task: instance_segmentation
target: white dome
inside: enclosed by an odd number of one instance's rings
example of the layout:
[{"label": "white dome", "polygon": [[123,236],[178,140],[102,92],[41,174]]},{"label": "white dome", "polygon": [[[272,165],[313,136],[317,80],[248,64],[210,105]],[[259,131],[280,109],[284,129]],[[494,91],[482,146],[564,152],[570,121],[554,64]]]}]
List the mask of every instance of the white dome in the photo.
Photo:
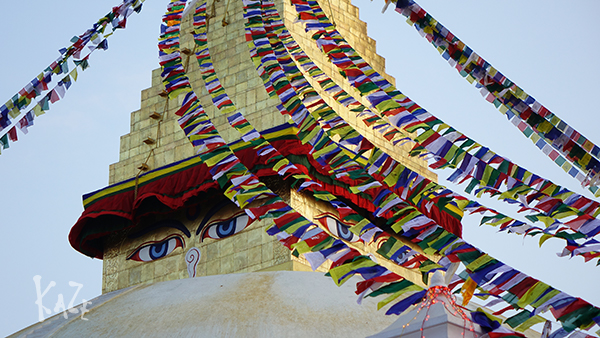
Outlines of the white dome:
[{"label": "white dome", "polygon": [[50,336],[71,337],[92,336],[129,337],[133,336],[258,337],[364,337],[380,331],[392,323],[398,317],[385,315],[385,310],[376,311],[376,300],[367,297],[360,306],[356,303],[355,281],[351,280],[339,287],[321,273],[307,272],[277,271],[222,275],[185,279],[138,286],[106,294],[92,300],[89,313],[84,314],[87,322],[72,314],[67,321],[60,314],[19,332],[14,335],[43,337]]}]

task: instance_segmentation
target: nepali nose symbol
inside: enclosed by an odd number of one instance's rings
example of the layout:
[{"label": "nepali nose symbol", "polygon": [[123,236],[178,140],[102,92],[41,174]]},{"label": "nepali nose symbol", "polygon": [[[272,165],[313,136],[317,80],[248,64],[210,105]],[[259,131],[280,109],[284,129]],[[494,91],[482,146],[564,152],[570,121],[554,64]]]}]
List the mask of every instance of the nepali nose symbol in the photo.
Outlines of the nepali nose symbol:
[{"label": "nepali nose symbol", "polygon": [[187,265],[187,269],[189,277],[190,278],[196,277],[196,268],[198,263],[200,259],[201,254],[198,248],[194,247],[193,247],[188,250],[188,251],[185,256],[185,260]]}]

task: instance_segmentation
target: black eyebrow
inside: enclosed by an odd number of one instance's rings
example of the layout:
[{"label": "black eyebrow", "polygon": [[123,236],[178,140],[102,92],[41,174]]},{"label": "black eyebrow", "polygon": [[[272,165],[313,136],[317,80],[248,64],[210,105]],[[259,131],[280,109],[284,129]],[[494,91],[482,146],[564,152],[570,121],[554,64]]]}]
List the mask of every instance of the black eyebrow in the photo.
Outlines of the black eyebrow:
[{"label": "black eyebrow", "polygon": [[196,232],[197,236],[206,224],[216,213],[217,212],[225,206],[231,202],[228,200],[223,200],[211,208],[203,218]]},{"label": "black eyebrow", "polygon": [[148,232],[153,231],[160,228],[167,227],[174,228],[179,230],[189,238],[191,237],[191,234],[187,227],[179,221],[174,219],[165,220],[159,221],[135,233],[129,235],[128,238],[136,238],[148,233]]}]

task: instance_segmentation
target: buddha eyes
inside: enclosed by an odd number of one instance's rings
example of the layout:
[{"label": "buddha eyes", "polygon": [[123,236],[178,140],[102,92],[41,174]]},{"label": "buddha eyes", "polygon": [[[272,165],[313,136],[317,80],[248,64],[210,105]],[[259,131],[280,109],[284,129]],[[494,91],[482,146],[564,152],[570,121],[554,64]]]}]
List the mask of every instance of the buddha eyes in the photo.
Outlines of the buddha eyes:
[{"label": "buddha eyes", "polygon": [[178,247],[182,247],[183,249],[184,243],[183,238],[177,235],[173,235],[161,241],[149,242],[144,244],[134,251],[127,259],[143,262],[147,262],[156,260],[165,257]]},{"label": "buddha eyes", "polygon": [[[170,254],[177,248],[185,248],[185,243],[184,238],[178,234],[171,234],[162,240],[156,241],[149,241],[138,246],[126,259],[141,262],[149,262],[158,260]],[[249,216],[242,211],[232,217],[226,219],[214,220],[202,229],[201,241],[206,238],[210,238],[219,240],[236,234],[240,232],[250,225],[253,221]],[[190,237],[188,229],[181,223],[181,229],[178,227],[171,226],[183,232],[186,236]]]},{"label": "buddha eyes", "polygon": [[325,216],[319,219],[326,226],[330,233],[339,238],[348,242],[356,242],[360,240],[358,236],[350,231],[350,227],[341,222],[335,218],[330,216]]},{"label": "buddha eyes", "polygon": [[222,220],[214,222],[208,225],[203,232],[202,237],[202,241],[206,238],[218,239],[222,239],[233,235],[238,233],[243,230],[247,227],[252,223],[250,217],[243,212],[231,218],[226,220]]}]

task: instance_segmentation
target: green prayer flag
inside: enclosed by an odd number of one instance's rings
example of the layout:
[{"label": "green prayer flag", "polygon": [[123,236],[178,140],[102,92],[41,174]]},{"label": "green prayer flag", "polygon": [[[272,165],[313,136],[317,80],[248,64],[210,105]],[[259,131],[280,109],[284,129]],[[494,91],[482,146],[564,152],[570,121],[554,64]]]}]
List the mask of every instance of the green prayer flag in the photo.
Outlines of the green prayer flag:
[{"label": "green prayer flag", "polygon": [[0,139],[0,144],[2,145],[2,149],[8,149],[9,147],[8,134],[4,134]]},{"label": "green prayer flag", "polygon": [[515,315],[507,319],[506,319],[504,323],[508,325],[512,328],[515,328],[520,325],[527,321],[530,318],[531,312],[527,310],[523,310]]}]

